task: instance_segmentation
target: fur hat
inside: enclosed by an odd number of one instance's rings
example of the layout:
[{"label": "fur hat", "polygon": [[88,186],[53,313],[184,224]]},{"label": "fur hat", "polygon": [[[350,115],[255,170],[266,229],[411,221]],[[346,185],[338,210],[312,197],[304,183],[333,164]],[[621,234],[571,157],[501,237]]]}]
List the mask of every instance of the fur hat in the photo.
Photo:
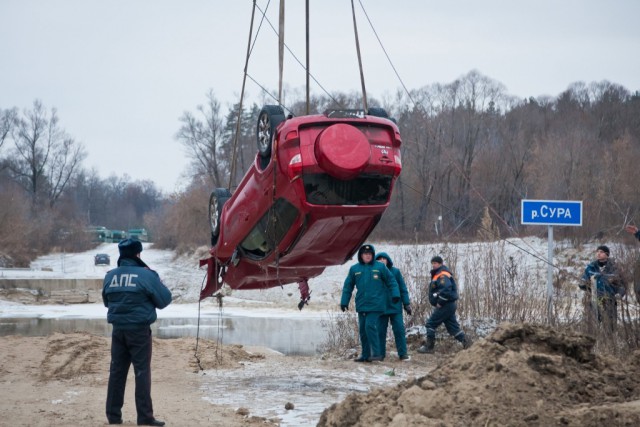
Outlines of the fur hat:
[{"label": "fur hat", "polygon": [[433,256],[435,257],[432,257],[430,262],[432,263],[436,262],[437,263],[442,264],[444,263],[442,257],[438,256]]},{"label": "fur hat", "polygon": [[142,252],[143,248],[142,243],[138,240],[128,238],[119,242],[118,246],[120,257],[133,258],[138,254]]}]

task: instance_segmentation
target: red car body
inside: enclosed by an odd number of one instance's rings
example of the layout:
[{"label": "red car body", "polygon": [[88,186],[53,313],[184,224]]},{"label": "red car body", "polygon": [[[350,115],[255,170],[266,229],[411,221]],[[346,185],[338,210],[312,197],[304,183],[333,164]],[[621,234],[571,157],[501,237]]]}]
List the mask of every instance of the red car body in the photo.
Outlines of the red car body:
[{"label": "red car body", "polygon": [[201,265],[208,264],[208,281],[201,293],[201,299],[211,295],[225,283],[234,289],[267,288],[297,282],[304,282],[321,274],[327,266],[343,264],[351,258],[373,230],[388,206],[395,181],[401,172],[401,137],[397,126],[391,119],[349,111],[289,118],[274,126],[268,158],[259,153],[232,196],[227,199],[210,204],[212,219],[212,228],[219,227],[216,235],[212,232],[211,258],[201,261]]}]

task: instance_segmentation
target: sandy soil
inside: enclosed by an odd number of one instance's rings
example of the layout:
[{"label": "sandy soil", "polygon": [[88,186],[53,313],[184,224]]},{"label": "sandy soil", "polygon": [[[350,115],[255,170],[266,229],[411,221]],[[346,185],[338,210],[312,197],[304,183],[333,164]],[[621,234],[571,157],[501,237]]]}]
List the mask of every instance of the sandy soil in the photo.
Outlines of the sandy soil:
[{"label": "sandy soil", "polygon": [[[104,411],[109,362],[109,338],[81,333],[68,334],[55,334],[49,337],[30,337],[10,336],[0,338],[0,384],[0,411],[8,426],[55,426],[102,425],[107,423]],[[199,390],[199,380],[193,365],[193,340],[178,339],[174,340],[154,340],[154,355],[152,364],[154,409],[158,418],[171,422],[180,420],[181,425],[211,425],[224,418],[224,425],[235,426],[246,425],[250,422],[227,408],[216,407],[204,401]],[[135,425],[136,420],[133,393],[134,378],[131,370],[128,380],[123,417],[126,425]]]},{"label": "sandy soil", "polygon": [[[410,362],[402,362],[390,355],[387,362],[363,365],[344,360],[324,360],[319,357],[289,357],[264,348],[245,348],[241,346],[220,346],[214,341],[199,340],[197,359],[194,338],[175,339],[155,339],[152,366],[153,385],[152,392],[156,417],[172,425],[192,426],[315,425],[323,409],[354,391],[363,393],[377,386],[390,385],[424,374],[434,364],[431,356],[416,357]],[[104,406],[108,376],[110,338],[84,333],[57,334],[46,337],[31,337],[13,336],[0,337],[0,425],[21,426],[84,426],[106,425]],[[128,380],[123,411],[124,425],[135,425],[134,382],[132,368]]]},{"label": "sandy soil", "polygon": [[[537,426],[640,426],[640,352],[630,357],[631,363],[594,355],[592,338],[577,334],[568,334],[540,326],[503,324],[485,339],[479,339],[469,350],[461,350],[447,342],[439,343],[438,353],[431,355],[414,354],[410,362],[401,362],[391,353],[383,363],[356,364],[348,360],[286,356],[264,348],[219,345],[213,341],[199,340],[197,356],[194,338],[154,340],[153,375],[153,396],[156,416],[171,425],[243,426],[264,425],[297,426]],[[109,338],[80,332],[42,337],[0,336],[0,425],[21,426],[50,426],[105,425],[104,406],[109,360]],[[124,410],[125,425],[135,425],[135,409],[133,401],[133,376],[130,372]]]}]

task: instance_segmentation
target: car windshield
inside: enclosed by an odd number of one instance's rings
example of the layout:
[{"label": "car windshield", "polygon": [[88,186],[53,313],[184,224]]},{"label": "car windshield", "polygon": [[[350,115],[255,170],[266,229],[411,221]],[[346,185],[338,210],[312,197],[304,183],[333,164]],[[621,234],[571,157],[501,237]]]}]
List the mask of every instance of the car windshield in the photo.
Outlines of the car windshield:
[{"label": "car windshield", "polygon": [[354,179],[346,181],[335,178],[327,174],[305,174],[303,177],[304,188],[308,202],[315,205],[378,205],[387,203],[389,198],[392,180],[391,176],[373,175],[362,175]]}]

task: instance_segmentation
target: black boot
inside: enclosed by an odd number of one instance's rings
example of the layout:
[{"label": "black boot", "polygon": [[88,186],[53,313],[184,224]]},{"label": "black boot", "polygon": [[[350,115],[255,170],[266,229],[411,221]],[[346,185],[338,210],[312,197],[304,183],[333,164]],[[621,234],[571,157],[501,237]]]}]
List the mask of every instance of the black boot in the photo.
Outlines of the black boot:
[{"label": "black boot", "polygon": [[165,422],[155,419],[148,422],[142,423],[138,422],[138,425],[155,426],[161,427],[165,425]]},{"label": "black boot", "polygon": [[472,344],[472,340],[464,334],[461,334],[461,336],[456,338],[456,339],[462,343],[463,347],[463,349],[468,349]]},{"label": "black boot", "polygon": [[417,350],[418,353],[427,354],[433,353],[434,351],[435,343],[435,339],[434,338],[430,338],[428,337],[425,343],[419,348]]}]

